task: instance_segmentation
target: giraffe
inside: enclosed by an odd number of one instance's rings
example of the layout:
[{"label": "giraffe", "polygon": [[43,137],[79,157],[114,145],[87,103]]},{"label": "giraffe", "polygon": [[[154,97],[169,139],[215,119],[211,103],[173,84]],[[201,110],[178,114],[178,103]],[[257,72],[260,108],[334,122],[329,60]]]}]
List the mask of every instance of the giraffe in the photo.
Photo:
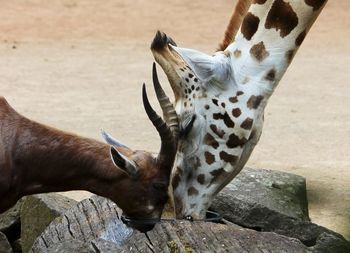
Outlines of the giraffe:
[{"label": "giraffe", "polygon": [[328,0],[239,0],[219,49],[214,55],[208,55],[195,50],[177,47],[176,43],[163,33],[158,31],[152,43],[151,49],[155,59],[165,72],[175,96],[175,106],[180,126],[192,126],[186,131],[181,130],[177,156],[172,175],[173,199],[177,218],[191,217],[195,219],[203,218],[215,195],[239,173],[249,158],[262,133],[264,110],[269,99],[288,67],[310,28]]}]

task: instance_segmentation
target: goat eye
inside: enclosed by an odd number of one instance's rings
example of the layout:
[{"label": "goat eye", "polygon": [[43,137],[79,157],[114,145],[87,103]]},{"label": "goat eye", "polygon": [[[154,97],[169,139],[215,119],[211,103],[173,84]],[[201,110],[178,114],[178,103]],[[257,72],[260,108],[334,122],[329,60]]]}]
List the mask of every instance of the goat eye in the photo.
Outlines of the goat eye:
[{"label": "goat eye", "polygon": [[153,186],[155,189],[160,190],[167,190],[167,184],[165,183],[154,183]]}]

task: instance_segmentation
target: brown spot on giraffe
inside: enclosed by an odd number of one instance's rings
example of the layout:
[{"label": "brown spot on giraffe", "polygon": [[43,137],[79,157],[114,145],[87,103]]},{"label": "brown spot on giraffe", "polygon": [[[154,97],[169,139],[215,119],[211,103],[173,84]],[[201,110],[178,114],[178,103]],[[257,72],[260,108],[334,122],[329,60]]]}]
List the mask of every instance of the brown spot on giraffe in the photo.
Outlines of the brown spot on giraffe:
[{"label": "brown spot on giraffe", "polygon": [[231,103],[237,103],[238,101],[238,100],[237,96],[233,97],[230,97],[229,100]]},{"label": "brown spot on giraffe", "polygon": [[295,54],[295,50],[290,50],[286,52],[286,56],[288,64],[290,64],[291,63],[293,59]]},{"label": "brown spot on giraffe", "polygon": [[259,23],[260,23],[260,19],[256,16],[249,12],[248,12],[245,17],[242,24],[241,29],[241,31],[243,35],[247,40],[251,40],[251,39],[254,35],[258,29]]},{"label": "brown spot on giraffe", "polygon": [[224,151],[221,151],[220,154],[220,159],[226,162],[232,164],[230,165],[234,165],[238,160],[238,157],[233,155],[231,155]]},{"label": "brown spot on giraffe", "polygon": [[200,174],[199,176],[198,174],[197,181],[200,183],[198,184],[204,185],[205,181],[205,175],[204,174]]},{"label": "brown spot on giraffe", "polygon": [[240,57],[242,53],[241,50],[237,49],[234,51],[234,55],[237,59],[238,58]]},{"label": "brown spot on giraffe", "polygon": [[195,196],[199,194],[198,190],[193,187],[190,187],[188,190],[188,196]]},{"label": "brown spot on giraffe", "polygon": [[265,26],[266,29],[270,29],[274,28],[278,31],[280,31],[280,36],[283,38],[291,33],[297,26],[299,21],[297,15],[290,4],[282,0],[275,0],[270,10],[266,19]]},{"label": "brown spot on giraffe", "polygon": [[193,167],[196,171],[200,166],[201,168],[201,162],[199,157],[197,156],[195,156],[193,166]]},{"label": "brown spot on giraffe", "polygon": [[217,107],[218,105],[218,100],[216,99],[212,99],[212,101]]},{"label": "brown spot on giraffe", "polygon": [[250,53],[257,61],[262,62],[265,58],[269,56],[269,53],[266,49],[265,45],[263,41],[259,42],[261,43],[256,44],[250,49]]},{"label": "brown spot on giraffe", "polygon": [[211,129],[218,137],[223,138],[223,137],[225,133],[223,130],[217,129],[219,128],[215,125],[211,124],[210,127]]},{"label": "brown spot on giraffe", "polygon": [[250,130],[252,128],[253,124],[253,119],[249,118],[247,118],[247,119],[243,121],[240,127],[246,130]]},{"label": "brown spot on giraffe", "polygon": [[316,11],[320,9],[325,3],[328,0],[305,0],[305,3],[310,6],[313,7],[313,10]]},{"label": "brown spot on giraffe", "polygon": [[243,137],[244,138],[240,138],[234,134],[231,134],[229,137],[229,139],[226,144],[228,148],[235,148],[239,146],[243,147],[242,146],[247,142],[247,139]]},{"label": "brown spot on giraffe", "polygon": [[265,79],[272,82],[275,81],[276,75],[276,70],[274,69],[272,69],[266,74]]},{"label": "brown spot on giraffe", "polygon": [[304,40],[306,36],[306,32],[307,33],[305,29],[304,31],[300,33],[296,39],[295,44],[297,45],[295,46],[300,46]]},{"label": "brown spot on giraffe", "polygon": [[204,138],[204,144],[209,145],[207,146],[211,146],[215,149],[217,149],[219,146],[219,144],[211,134],[207,133]]},{"label": "brown spot on giraffe", "polygon": [[179,167],[177,167],[175,174],[172,179],[172,185],[173,189],[175,189],[178,187],[180,180],[181,182],[181,177],[183,173],[182,169]]},{"label": "brown spot on giraffe", "polygon": [[265,97],[260,95],[258,96],[252,95],[247,102],[247,107],[250,109],[257,109],[264,98]]},{"label": "brown spot on giraffe", "polygon": [[225,178],[230,174],[227,172],[222,168],[219,169],[215,170],[214,170],[209,173],[213,176],[213,177],[208,187],[209,187],[213,184],[217,183],[221,183],[223,178]]},{"label": "brown spot on giraffe", "polygon": [[261,5],[266,3],[267,0],[254,0],[253,3],[254,4],[261,4]]},{"label": "brown spot on giraffe", "polygon": [[[201,167],[201,162],[199,157],[197,156],[191,156],[193,157],[189,158],[188,162],[188,166],[191,167],[192,170],[190,171],[196,170]],[[192,175],[191,171],[189,174],[191,174],[190,177],[192,177]]]},{"label": "brown spot on giraffe", "polygon": [[240,96],[244,94],[244,92],[242,91],[238,91],[236,94],[236,96]]},{"label": "brown spot on giraffe", "polygon": [[232,111],[232,115],[236,118],[238,118],[242,113],[240,108],[234,108]]},{"label": "brown spot on giraffe", "polygon": [[188,182],[193,178],[193,174],[192,170],[190,171],[189,171],[186,177],[186,182]]},{"label": "brown spot on giraffe", "polygon": [[219,119],[223,120],[226,126],[230,128],[234,128],[235,124],[234,123],[231,119],[229,115],[228,115],[226,111],[225,114],[218,113],[214,113],[213,116],[213,117],[215,120],[219,120]]},{"label": "brown spot on giraffe", "polygon": [[215,156],[209,152],[207,152],[209,151],[205,152],[205,157],[207,164],[211,165],[212,164],[215,162]]}]

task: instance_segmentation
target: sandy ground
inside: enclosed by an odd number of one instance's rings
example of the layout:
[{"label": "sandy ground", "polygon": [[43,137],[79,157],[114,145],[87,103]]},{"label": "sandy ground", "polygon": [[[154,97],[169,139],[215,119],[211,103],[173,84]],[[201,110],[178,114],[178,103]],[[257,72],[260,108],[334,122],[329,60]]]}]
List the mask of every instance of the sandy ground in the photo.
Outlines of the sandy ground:
[{"label": "sandy ground", "polygon": [[[143,111],[141,100],[141,82],[150,84],[152,58],[149,45],[157,29],[165,31],[175,39],[179,45],[212,53],[222,38],[235,1],[229,0],[198,0],[186,1],[136,0],[132,1],[120,0],[49,0],[0,0],[0,91],[19,112],[35,120],[63,129],[99,139],[99,129],[103,127],[133,148],[157,151],[159,144],[158,136]],[[306,177],[310,204],[310,214],[313,221],[337,231],[350,239],[350,70],[350,20],[348,16],[350,1],[346,0],[330,1],[317,21],[269,104],[266,111],[264,131],[260,142],[249,162],[249,166],[281,170],[301,175]],[[89,193],[73,192],[68,195],[78,199],[86,197]],[[163,84],[171,95],[169,86],[162,74]]]}]

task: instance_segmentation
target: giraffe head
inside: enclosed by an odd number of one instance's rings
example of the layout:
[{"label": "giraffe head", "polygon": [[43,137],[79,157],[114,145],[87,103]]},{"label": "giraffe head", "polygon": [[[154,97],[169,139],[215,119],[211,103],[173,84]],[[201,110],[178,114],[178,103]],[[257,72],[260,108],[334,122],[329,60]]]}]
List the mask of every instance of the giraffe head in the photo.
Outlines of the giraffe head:
[{"label": "giraffe head", "polygon": [[[176,167],[173,173],[172,182],[176,212],[178,219],[191,215],[195,218],[203,218],[212,198],[218,191],[229,174],[228,163],[230,167],[238,161],[237,157],[226,152],[227,145],[241,150],[241,144],[248,140],[244,132],[239,132],[240,136],[229,138],[234,127],[234,123],[226,111],[233,106],[222,102],[220,98],[235,91],[237,96],[242,95],[240,92],[231,90],[235,87],[229,57],[223,52],[218,52],[213,57],[194,50],[178,48],[172,39],[168,38],[165,34],[158,32],[152,44],[151,48],[155,58],[165,72],[175,95],[175,106],[179,117],[180,127],[180,135],[179,148],[176,161]],[[222,139],[226,136],[231,140],[228,144]]]},{"label": "giraffe head", "polygon": [[[211,88],[214,85],[218,86],[213,88],[222,89],[224,84],[227,83],[230,76],[231,69],[229,59],[224,53],[220,52],[217,53],[213,56],[207,55],[195,50],[177,47],[175,42],[165,34],[158,31],[152,43],[151,48],[153,54],[156,60],[161,66],[165,72],[170,82],[170,84],[174,92],[176,102],[180,100],[188,99],[187,100],[192,102],[192,98],[199,94],[205,96],[207,90]],[[189,107],[191,103],[187,103],[185,107]]]}]

